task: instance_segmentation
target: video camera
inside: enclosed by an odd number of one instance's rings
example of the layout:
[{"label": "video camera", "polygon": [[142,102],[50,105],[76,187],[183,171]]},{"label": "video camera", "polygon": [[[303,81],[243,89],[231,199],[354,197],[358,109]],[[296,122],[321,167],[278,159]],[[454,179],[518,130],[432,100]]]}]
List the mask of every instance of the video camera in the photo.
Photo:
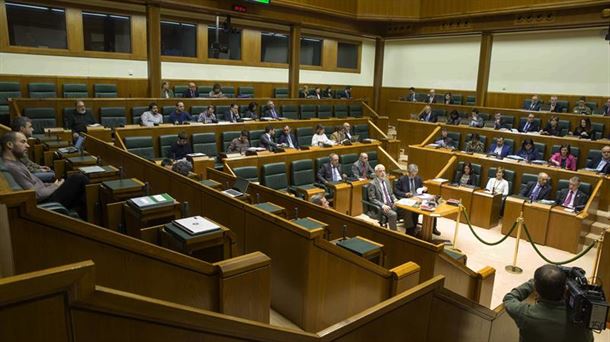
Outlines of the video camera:
[{"label": "video camera", "polygon": [[600,331],[605,329],[609,307],[604,294],[602,287],[598,285],[589,284],[585,276],[585,272],[582,268],[574,267],[566,267],[560,266],[561,270],[566,274],[567,278],[566,282],[567,292],[566,302],[568,307],[572,314],[572,323],[594,330]]}]

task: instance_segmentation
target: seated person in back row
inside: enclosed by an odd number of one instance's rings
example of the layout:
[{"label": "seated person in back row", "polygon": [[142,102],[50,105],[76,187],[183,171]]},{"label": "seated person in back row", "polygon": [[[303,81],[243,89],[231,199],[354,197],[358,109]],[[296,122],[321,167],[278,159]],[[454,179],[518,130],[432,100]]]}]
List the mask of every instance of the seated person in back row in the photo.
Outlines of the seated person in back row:
[{"label": "seated person in back row", "polygon": [[340,143],[344,141],[346,138],[345,130],[344,126],[340,125],[342,126],[335,126],[334,131],[331,135],[330,138],[330,140],[336,143]]},{"label": "seated person in back row", "polygon": [[269,100],[266,105],[266,109],[263,114],[262,117],[274,119],[280,119],[281,115],[276,111],[273,101]]},{"label": "seated person in back row", "polygon": [[471,117],[469,122],[469,126],[471,127],[480,128],[484,127],[484,120],[479,114],[479,110],[475,108],[473,108],[471,112]]},{"label": "seated person in back row", "polygon": [[359,159],[352,164],[352,174],[359,179],[363,179],[372,178],[374,175],[374,171],[369,162],[368,161],[368,154],[364,152],[359,154]]},{"label": "seated person in back row", "polygon": [[470,140],[466,143],[464,150],[465,152],[474,153],[483,153],[484,151],[484,145],[482,141],[481,143],[480,137],[478,133],[473,133]]},{"label": "seated person in back row", "polygon": [[87,126],[97,124],[96,120],[92,115],[90,111],[87,110],[83,101],[78,99],[75,103],[75,108],[72,112],[66,113],[66,116],[64,118],[64,128],[72,130],[74,140],[77,139],[80,133],[87,133]]},{"label": "seated person in back row", "polygon": [[212,123],[216,123],[218,122],[217,118],[215,114],[215,106],[210,104],[211,105],[208,105],[205,111],[199,114],[197,121],[206,124]]},{"label": "seated person in back row", "polygon": [[242,116],[242,117],[246,119],[250,119],[254,120],[258,119],[258,116],[256,112],[258,106],[256,102],[250,102],[246,110]]},{"label": "seated person in back row", "polygon": [[552,116],[549,120],[549,121],[545,127],[540,133],[541,135],[560,136],[561,134],[561,128],[558,123],[560,119],[556,116]]},{"label": "seated person in back row", "polygon": [[266,126],[265,129],[265,133],[261,135],[259,145],[267,150],[271,151],[279,146],[274,142],[275,130],[272,126]]},{"label": "seated person in back row", "polygon": [[549,161],[551,166],[561,167],[559,168],[575,171],[576,167],[577,160],[575,156],[571,152],[571,147],[569,144],[565,144],[560,147],[559,151],[553,154]]},{"label": "seated person in back row", "polygon": [[292,148],[298,149],[299,147],[298,141],[294,134],[291,133],[291,128],[287,125],[285,125],[282,130],[282,132],[279,137],[278,139],[278,143],[286,146]]},{"label": "seated person in back row", "polygon": [[518,156],[524,159],[525,161],[530,162],[533,160],[537,160],[538,158],[538,152],[535,147],[535,145],[532,139],[528,138],[523,140],[521,148],[517,153],[517,157]]},{"label": "seated person in back row", "polygon": [[212,90],[209,92],[208,96],[211,98],[221,98],[225,97],[222,91],[222,88],[220,84],[219,83],[215,83],[213,86]]},{"label": "seated person in back row", "polygon": [[570,178],[568,188],[562,189],[558,194],[556,200],[556,204],[561,206],[579,211],[585,207],[588,197],[585,193],[579,190],[580,182],[579,177],[575,176]]},{"label": "seated person in back row", "polygon": [[574,114],[578,114],[591,115],[592,113],[591,108],[589,108],[586,104],[586,99],[585,97],[581,97],[578,102],[576,106],[574,107],[572,111]]},{"label": "seated person in back row", "polygon": [[318,124],[315,129],[315,133],[312,137],[311,147],[312,146],[334,145],[336,144],[332,141],[326,136],[324,127],[322,125]]},{"label": "seated person in back row", "polygon": [[426,105],[419,114],[418,116],[418,120],[427,122],[436,123],[438,120],[437,115],[434,113],[429,105]]},{"label": "seated person in back row", "polygon": [[1,140],[2,156],[6,169],[23,189],[35,191],[37,202],[58,202],[68,209],[72,209],[76,210],[81,218],[86,220],[86,200],[85,187],[88,182],[88,178],[83,174],[78,172],[72,174],[66,179],[59,179],[52,183],[45,183],[33,175],[20,160],[26,155],[29,147],[26,136],[20,132],[15,132],[11,131],[4,134]]},{"label": "seated person in back row", "polygon": [[545,199],[548,200],[551,194],[551,187],[548,183],[549,178],[548,174],[542,172],[538,174],[538,181],[531,181],[526,184],[520,192],[519,195],[526,198],[530,199],[532,201],[537,201]]},{"label": "seated person in back row", "polygon": [[140,120],[143,126],[151,127],[163,123],[163,115],[159,111],[158,105],[155,103],[150,103],[148,107],[148,111],[142,113]]},{"label": "seated person in back row", "polygon": [[[54,181],[55,177],[55,172],[46,166],[42,166],[30,160],[26,153],[20,160],[33,175],[41,180],[41,181],[46,183]],[[31,138],[33,130],[32,125],[30,119],[24,116],[15,117],[11,123],[11,130],[15,132],[19,132],[26,136],[27,139]]]},{"label": "seated person in back row", "polygon": [[610,145],[606,145],[601,150],[601,156],[593,158],[587,165],[587,168],[603,174],[610,174]]},{"label": "seated person in back row", "polygon": [[186,132],[183,131],[178,134],[177,141],[173,142],[170,148],[168,157],[172,158],[174,160],[179,160],[185,158],[187,154],[193,153],[192,148],[189,142],[188,136]]},{"label": "seated person in back row", "polygon": [[505,144],[504,139],[504,137],[497,137],[495,143],[493,143],[490,147],[488,151],[488,154],[493,154],[502,158],[503,158],[512,153],[512,147],[507,144]]},{"label": "seated person in back row", "polygon": [[435,140],[435,144],[436,144],[443,148],[454,149],[456,148],[456,144],[451,137],[448,136],[448,132],[446,128],[442,128],[441,132],[441,136],[436,139],[438,140]]},{"label": "seated person in back row", "polygon": [[229,153],[236,153],[245,154],[245,153],[249,147],[250,149],[250,143],[248,138],[249,134],[250,133],[246,130],[242,130],[239,137],[234,138],[231,142],[227,149],[228,154]]},{"label": "seated person in back row", "polygon": [[461,118],[458,111],[456,110],[452,110],[447,118],[446,124],[451,125],[459,125],[461,121]]},{"label": "seated person in back row", "polygon": [[531,99],[530,105],[523,108],[524,109],[532,111],[540,111],[541,107],[541,101],[540,103],[539,98],[537,95],[533,95]]},{"label": "seated person in back row", "polygon": [[519,128],[518,131],[524,133],[534,132],[538,132],[540,130],[539,125],[537,121],[535,121],[535,117],[534,114],[530,113],[525,121],[520,122]]},{"label": "seated person in back row", "polygon": [[176,107],[174,111],[174,112],[171,113],[169,117],[169,122],[173,124],[182,124],[186,122],[190,122],[192,119],[190,113],[186,112],[185,109],[184,104],[181,100],[176,103]]},{"label": "seated person in back row", "polygon": [[229,108],[229,112],[225,115],[226,120],[234,123],[243,121],[241,116],[239,112],[239,107],[236,103],[231,103]]},{"label": "seated person in back row", "polygon": [[189,82],[188,87],[183,93],[183,98],[198,98],[199,96],[198,89],[195,83],[193,82]]},{"label": "seated person in back row", "polygon": [[475,176],[473,172],[472,164],[469,162],[467,162],[462,165],[462,170],[461,168],[460,172],[456,172],[456,176],[454,179],[454,183],[456,183],[460,186],[474,186],[475,184]]}]

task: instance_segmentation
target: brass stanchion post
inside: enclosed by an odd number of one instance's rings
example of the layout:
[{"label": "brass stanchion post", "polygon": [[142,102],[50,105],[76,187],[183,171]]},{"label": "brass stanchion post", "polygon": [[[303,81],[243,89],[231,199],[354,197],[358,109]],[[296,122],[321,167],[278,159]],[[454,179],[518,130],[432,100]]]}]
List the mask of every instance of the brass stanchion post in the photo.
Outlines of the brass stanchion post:
[{"label": "brass stanchion post", "polygon": [[523,212],[521,212],[519,217],[517,220],[517,233],[514,252],[513,261],[512,265],[508,265],[504,268],[507,272],[515,274],[519,274],[523,272],[523,271],[520,267],[516,266],[516,265],[518,254],[520,239],[522,230],[523,220]]},{"label": "brass stanchion post", "polygon": [[603,233],[597,241],[597,250],[596,257],[594,261],[593,271],[592,278],[592,283],[595,283],[595,279],[597,279],[598,270],[599,266],[599,262],[600,260],[603,247],[604,233]]},{"label": "brass stanchion post", "polygon": [[453,248],[457,250],[457,248],[456,243],[459,229],[463,207],[461,203],[461,198],[460,201],[458,205],[459,210],[458,210],[455,228],[454,232],[453,243],[452,241]]}]

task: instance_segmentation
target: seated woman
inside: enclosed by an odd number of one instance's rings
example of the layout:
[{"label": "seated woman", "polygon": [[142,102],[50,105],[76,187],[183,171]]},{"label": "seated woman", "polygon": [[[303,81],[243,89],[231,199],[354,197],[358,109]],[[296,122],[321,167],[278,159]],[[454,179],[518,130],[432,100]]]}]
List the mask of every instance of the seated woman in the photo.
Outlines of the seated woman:
[{"label": "seated woman", "polygon": [[197,122],[207,123],[216,123],[218,122],[215,114],[214,113],[215,109],[214,105],[208,105],[206,110],[199,114]]},{"label": "seated woman", "polygon": [[212,90],[209,92],[208,96],[211,98],[221,98],[225,97],[222,91],[222,88],[220,84],[219,83],[215,83],[213,86]]},{"label": "seated woman", "polygon": [[533,140],[530,138],[526,139],[522,142],[522,144],[521,149],[517,152],[517,156],[518,156],[529,162],[538,159],[538,152],[535,147]]},{"label": "seated woman", "polygon": [[242,116],[244,118],[255,120],[259,117],[258,116],[256,112],[257,108],[257,103],[255,102],[250,102],[246,110]]},{"label": "seated woman", "polygon": [[316,127],[315,133],[312,137],[312,140],[311,145],[314,146],[332,145],[336,144],[332,141],[326,136],[324,127],[322,125],[318,124]]},{"label": "seated woman", "polygon": [[460,185],[461,186],[471,186],[475,185],[475,179],[474,175],[472,171],[472,166],[470,162],[466,162],[465,164],[464,162],[461,172],[461,176],[460,173],[456,173],[456,178],[454,179],[454,183],[456,183]]},{"label": "seated woman", "polygon": [[479,134],[477,133],[473,133],[470,140],[467,142],[464,150],[467,152],[478,153],[484,153],[484,146],[482,142],[480,140]]},{"label": "seated woman", "polygon": [[591,126],[591,122],[589,118],[584,118],[580,120],[580,123],[578,127],[576,127],[572,134],[573,135],[583,139],[591,139],[593,136],[593,132]]},{"label": "seated woman", "polygon": [[458,111],[456,110],[452,110],[447,118],[447,122],[445,122],[449,125],[459,125],[461,121],[461,119]]},{"label": "seated woman", "polygon": [[453,100],[452,95],[451,93],[445,93],[444,96],[444,104],[454,104]]},{"label": "seated woman", "polygon": [[576,157],[571,154],[571,146],[568,144],[565,145],[561,145],[559,151],[552,155],[549,161],[551,165],[565,169],[576,171]]},{"label": "seated woman", "polygon": [[545,135],[556,136],[560,136],[561,132],[561,128],[559,127],[558,122],[559,120],[557,116],[552,116],[549,121],[545,127],[540,133],[540,134]]},{"label": "seated woman", "polygon": [[503,178],[504,174],[504,170],[502,167],[498,167],[494,178],[490,178],[485,188],[486,191],[493,193],[500,193],[504,196],[507,196],[509,191],[509,186],[508,181]]}]

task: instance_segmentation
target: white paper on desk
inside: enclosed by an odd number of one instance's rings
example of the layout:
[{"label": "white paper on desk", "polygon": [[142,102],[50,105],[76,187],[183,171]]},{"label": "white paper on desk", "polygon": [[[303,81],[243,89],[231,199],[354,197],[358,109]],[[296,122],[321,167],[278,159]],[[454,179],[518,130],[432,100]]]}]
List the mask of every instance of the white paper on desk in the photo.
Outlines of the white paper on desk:
[{"label": "white paper on desk", "polygon": [[141,197],[137,198],[131,199],[138,207],[141,207],[146,206],[152,204],[152,203],[148,197]]},{"label": "white paper on desk", "polygon": [[249,151],[264,151],[265,149],[266,148],[258,147],[250,147],[246,149]]},{"label": "white paper on desk", "polygon": [[220,121],[217,123],[223,125],[226,124],[231,124],[231,122],[229,121]]},{"label": "white paper on desk", "polygon": [[215,223],[207,219],[200,216],[192,216],[194,217],[183,218],[185,219],[174,220],[173,223],[186,230],[192,234],[197,234],[206,232],[220,229],[220,227]]},{"label": "white paper on desk", "polygon": [[84,173],[86,174],[90,173],[94,173],[105,172],[106,170],[99,166],[90,166],[86,167],[79,167],[79,170]]},{"label": "white paper on desk", "polygon": [[423,200],[432,200],[436,197],[434,195],[430,194],[418,194],[418,196],[415,196]]},{"label": "white paper on desk", "polygon": [[416,190],[416,194],[420,195],[424,194],[424,190],[423,187],[418,188]]},{"label": "white paper on desk", "polygon": [[[437,182],[448,182],[448,179],[440,178],[435,178],[433,179],[432,180],[432,181]],[[420,188],[421,189],[416,189],[418,190],[422,189]]]},{"label": "white paper on desk", "polygon": [[571,213],[573,213],[576,211],[572,208],[566,208],[568,207],[564,208],[564,211]]},{"label": "white paper on desk", "polygon": [[165,201],[165,197],[164,197],[161,195],[156,195],[152,196],[155,201],[160,202]]},{"label": "white paper on desk", "polygon": [[86,125],[89,127],[101,127],[102,125],[98,123],[93,123],[95,124]]},{"label": "white paper on desk", "polygon": [[398,201],[398,204],[408,206],[414,206],[418,201],[414,199],[410,198],[403,198]]},{"label": "white paper on desk", "polygon": [[192,154],[187,154],[187,156],[192,158],[193,157],[203,157],[207,155],[203,153],[190,153]]}]

